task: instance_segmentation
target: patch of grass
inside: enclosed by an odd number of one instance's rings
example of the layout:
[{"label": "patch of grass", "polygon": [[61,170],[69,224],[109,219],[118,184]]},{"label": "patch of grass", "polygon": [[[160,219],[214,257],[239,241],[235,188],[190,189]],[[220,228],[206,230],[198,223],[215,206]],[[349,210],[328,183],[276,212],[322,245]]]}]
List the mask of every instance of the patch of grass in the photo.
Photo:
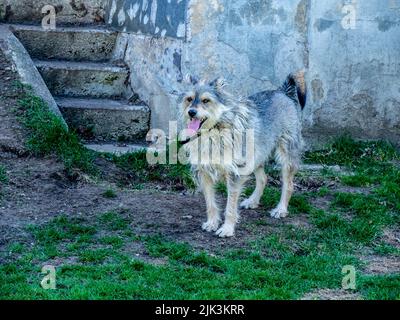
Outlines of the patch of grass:
[{"label": "patch of grass", "polygon": [[373,142],[355,141],[346,136],[338,139],[325,150],[306,153],[306,162],[315,162],[327,165],[334,165],[338,164],[352,170],[355,174],[341,176],[340,181],[344,184],[353,187],[362,187],[370,189],[368,194],[336,193],[331,208],[342,214],[350,214],[346,227],[341,224],[341,228],[347,228],[352,237],[364,243],[371,243],[380,236],[384,227],[400,222],[400,168],[398,164],[400,154],[393,145],[385,142]]},{"label": "patch of grass", "polygon": [[129,224],[129,221],[116,212],[112,211],[104,213],[100,216],[99,221],[107,226],[108,229],[111,230],[115,231],[120,230],[126,230]]},{"label": "patch of grass", "polygon": [[329,234],[340,238],[350,243],[360,243],[366,245],[370,245],[381,236],[384,228],[389,225],[393,224],[396,218],[387,211],[374,200],[362,195],[342,193],[337,193],[333,202],[333,212],[327,212],[323,210],[311,209],[311,222],[318,228]]},{"label": "patch of grass", "polygon": [[105,249],[98,249],[96,250],[85,250],[79,253],[79,260],[80,262],[97,263],[103,263],[110,254],[110,251]]},{"label": "patch of grass", "polygon": [[318,151],[306,152],[304,161],[307,163],[317,163],[325,165],[338,165],[351,167],[358,166],[366,163],[390,161],[395,159],[399,159],[399,155],[395,147],[389,143],[380,141],[376,142],[355,141],[348,136],[342,136],[336,140],[325,149]]},{"label": "patch of grass", "polygon": [[3,183],[4,184],[8,182],[8,178],[6,170],[4,166],[0,165],[0,183]]},{"label": "patch of grass", "polygon": [[378,238],[382,233],[384,227],[397,223],[399,219],[398,215],[392,214],[387,204],[378,197],[374,195],[369,195],[345,193],[337,193],[333,202],[333,207],[337,208],[343,212],[349,213],[353,215],[351,221],[347,223],[350,231],[355,238],[362,242],[369,243]]},{"label": "patch of grass", "polygon": [[187,244],[181,243],[167,242],[163,241],[161,237],[148,237],[145,241],[147,249],[150,255],[157,257],[161,257],[166,256],[172,259],[177,260],[184,258],[188,256],[190,252],[190,248]]},{"label": "patch of grass", "polygon": [[78,237],[92,237],[96,232],[96,228],[92,226],[85,224],[83,219],[75,218],[69,218],[66,216],[60,216],[51,221],[51,222],[44,225],[32,225],[27,228],[32,233],[35,238],[37,242],[43,245],[48,244],[54,245],[61,242],[66,240],[70,240],[74,239]]},{"label": "patch of grass", "polygon": [[29,137],[27,143],[29,148],[35,155],[39,156],[50,155],[54,154],[63,161],[67,170],[78,169],[91,174],[97,173],[96,167],[93,163],[94,155],[91,151],[85,149],[81,143],[77,135],[73,132],[66,129],[61,119],[49,111],[48,107],[44,101],[30,93],[29,89],[25,87],[25,93],[19,101],[20,106],[19,113],[19,117],[22,122],[29,130]]},{"label": "patch of grass", "polygon": [[366,175],[362,173],[363,174],[357,174],[349,176],[345,176],[341,177],[341,182],[345,185],[351,186],[354,187],[369,187],[373,185],[373,180],[371,176]]},{"label": "patch of grass", "polygon": [[359,289],[366,299],[377,300],[400,300],[400,273],[395,275],[373,276],[362,276],[358,281]]},{"label": "patch of grass", "polygon": [[330,194],[330,192],[329,187],[328,189],[325,185],[324,187],[322,187],[318,190],[317,195],[320,197],[324,197]]},{"label": "patch of grass", "polygon": [[392,245],[388,244],[384,242],[380,242],[373,247],[374,252],[380,255],[387,256],[392,256],[399,257],[400,259],[400,249]]},{"label": "patch of grass", "polygon": [[121,248],[124,243],[123,239],[121,237],[115,236],[106,236],[100,239],[100,243],[107,245],[112,245],[115,249],[120,248]]},{"label": "patch of grass", "polygon": [[24,249],[24,245],[21,243],[16,242],[16,243],[11,244],[8,248],[8,251],[12,253],[22,254],[20,253],[22,253]]},{"label": "patch of grass", "polygon": [[117,196],[116,192],[112,189],[107,189],[102,195],[103,197],[111,199],[117,198]]},{"label": "patch of grass", "polygon": [[312,214],[312,221],[314,225],[323,230],[333,231],[337,232],[338,235],[343,234],[344,234],[343,229],[346,229],[345,228],[347,224],[346,220],[339,216],[341,215],[328,213],[323,210],[314,210]]},{"label": "patch of grass", "polygon": [[[217,183],[216,187],[216,191],[219,193],[224,194],[222,195],[227,196],[227,188],[225,183],[221,182],[220,182],[218,183]],[[250,195],[252,191],[251,189],[247,189],[243,192],[246,194]]]},{"label": "patch of grass", "polygon": [[307,196],[303,194],[294,194],[289,205],[289,209],[292,214],[305,213],[310,213],[312,209],[312,206],[311,206]]},{"label": "patch of grass", "polygon": [[330,165],[338,164],[349,168],[354,171],[354,175],[340,177],[343,184],[355,187],[373,187],[381,198],[387,199],[398,210],[400,210],[400,168],[399,166],[400,154],[394,146],[385,142],[371,142],[355,141],[348,137],[342,137],[330,145],[326,150],[311,152],[306,153],[305,162],[315,162]]},{"label": "patch of grass", "polygon": [[280,198],[280,191],[278,188],[266,187],[264,191],[263,195],[261,199],[261,203],[265,208],[270,209],[276,207],[279,202]]},{"label": "patch of grass", "polygon": [[122,156],[106,155],[106,157],[114,162],[119,167],[123,169],[134,179],[136,183],[142,183],[151,181],[167,183],[168,182],[172,187],[181,186],[191,189],[195,187],[194,181],[193,181],[189,166],[180,164],[163,164],[151,165],[147,160],[146,151],[141,151],[133,153],[127,154]]}]

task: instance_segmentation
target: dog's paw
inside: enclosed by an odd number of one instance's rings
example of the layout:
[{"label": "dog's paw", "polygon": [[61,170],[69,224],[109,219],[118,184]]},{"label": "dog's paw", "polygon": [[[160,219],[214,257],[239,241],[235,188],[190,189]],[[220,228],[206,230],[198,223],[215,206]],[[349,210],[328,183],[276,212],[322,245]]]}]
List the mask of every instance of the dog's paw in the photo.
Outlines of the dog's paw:
[{"label": "dog's paw", "polygon": [[216,233],[216,235],[222,238],[231,237],[235,236],[234,235],[234,226],[230,224],[224,224]]},{"label": "dog's paw", "polygon": [[288,216],[288,211],[287,209],[280,206],[278,206],[278,207],[272,210],[271,211],[270,213],[272,218],[279,219],[284,218]]},{"label": "dog's paw", "polygon": [[259,207],[259,203],[257,203],[250,198],[247,199],[241,202],[240,207],[243,209],[257,209]]},{"label": "dog's paw", "polygon": [[219,224],[219,220],[214,220],[212,221],[208,221],[204,223],[203,222],[202,229],[205,231],[210,232],[214,232],[218,230]]}]

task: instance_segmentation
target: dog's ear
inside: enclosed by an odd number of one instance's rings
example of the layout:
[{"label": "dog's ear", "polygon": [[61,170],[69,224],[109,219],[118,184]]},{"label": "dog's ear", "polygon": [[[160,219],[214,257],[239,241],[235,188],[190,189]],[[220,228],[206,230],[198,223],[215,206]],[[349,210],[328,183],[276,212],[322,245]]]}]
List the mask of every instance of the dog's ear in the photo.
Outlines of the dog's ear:
[{"label": "dog's ear", "polygon": [[198,84],[199,80],[195,77],[190,74],[187,74],[185,77],[185,81],[187,84],[194,85]]},{"label": "dog's ear", "polygon": [[224,78],[218,78],[216,79],[210,83],[210,86],[215,88],[217,90],[221,90],[226,86],[226,82]]}]

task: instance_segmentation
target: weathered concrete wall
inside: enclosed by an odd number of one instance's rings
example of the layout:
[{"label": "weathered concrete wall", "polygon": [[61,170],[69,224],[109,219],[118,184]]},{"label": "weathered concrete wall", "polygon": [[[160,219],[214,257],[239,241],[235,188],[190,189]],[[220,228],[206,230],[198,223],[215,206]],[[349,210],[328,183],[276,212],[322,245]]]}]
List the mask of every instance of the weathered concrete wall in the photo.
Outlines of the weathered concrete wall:
[{"label": "weathered concrete wall", "polygon": [[49,4],[55,8],[56,16],[56,22],[59,24],[81,24],[104,23],[105,7],[109,0],[0,0],[0,22],[19,23],[26,23],[39,24],[46,14],[42,13],[42,9]]},{"label": "weathered concrete wall", "polygon": [[187,7],[186,0],[110,0],[107,7],[107,22],[116,29],[122,31],[117,42],[114,59],[123,60],[130,66],[130,85],[132,89],[151,108],[151,127],[167,131],[170,120],[176,119],[176,94],[183,89],[180,84],[182,80],[182,53],[187,33],[186,26]]},{"label": "weathered concrete wall", "polygon": [[310,64],[309,77],[310,99],[306,114],[306,124],[307,134],[313,136],[335,135],[346,131],[358,138],[387,138],[400,145],[400,1],[358,0],[355,9],[356,20],[354,25],[348,24],[342,12],[342,1],[313,1],[310,8],[309,57]]},{"label": "weathered concrete wall", "polygon": [[138,94],[140,98],[144,100],[151,110],[151,127],[168,131],[169,120],[173,120],[177,118],[176,102],[177,94],[183,89],[181,85],[182,77],[182,58],[183,42],[167,38],[154,38],[142,35],[135,35],[122,33],[117,44],[115,59],[126,61],[131,70],[130,75],[130,84],[132,91]]},{"label": "weathered concrete wall", "polygon": [[[324,0],[186,0],[109,0],[107,21],[120,30],[125,30],[119,38],[115,57],[123,59],[131,66],[131,86],[152,108],[152,127],[167,129],[168,121],[176,118],[177,110],[176,96],[183,90],[182,74],[190,73],[211,79],[223,75],[237,94],[248,95],[260,90],[274,88],[280,85],[289,72],[306,68],[308,77],[309,99],[304,114],[304,133],[316,143],[328,137],[348,132],[358,138],[387,138],[398,144],[400,140],[400,89],[398,77],[400,69],[400,0],[379,1],[375,0]],[[182,22],[183,9],[186,5],[185,29]]]}]

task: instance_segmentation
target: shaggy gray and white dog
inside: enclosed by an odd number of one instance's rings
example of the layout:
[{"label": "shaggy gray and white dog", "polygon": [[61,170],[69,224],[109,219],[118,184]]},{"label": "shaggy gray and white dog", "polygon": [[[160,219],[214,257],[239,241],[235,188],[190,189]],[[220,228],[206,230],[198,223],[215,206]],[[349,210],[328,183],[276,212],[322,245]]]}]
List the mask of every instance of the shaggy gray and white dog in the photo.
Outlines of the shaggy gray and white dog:
[{"label": "shaggy gray and white dog", "polygon": [[[279,90],[259,92],[245,100],[227,91],[223,80],[218,79],[210,83],[203,81],[197,81],[189,77],[191,88],[181,99],[182,118],[188,125],[184,140],[184,148],[188,154],[194,175],[205,196],[208,220],[202,226],[207,232],[214,232],[221,237],[233,237],[239,217],[239,199],[244,183],[253,172],[256,178],[256,187],[254,193],[240,204],[241,208],[252,209],[257,208],[267,182],[264,166],[273,155],[282,168],[282,192],[280,201],[276,208],[271,211],[271,216],[278,219],[288,216],[288,205],[294,189],[293,179],[299,167],[303,145],[301,130],[301,112],[306,102],[306,89],[303,74],[290,75]],[[221,221],[220,212],[215,199],[215,184],[221,180],[226,182],[228,194],[227,205],[225,211],[225,221],[220,228]],[[243,149],[248,153],[243,157]]]}]

